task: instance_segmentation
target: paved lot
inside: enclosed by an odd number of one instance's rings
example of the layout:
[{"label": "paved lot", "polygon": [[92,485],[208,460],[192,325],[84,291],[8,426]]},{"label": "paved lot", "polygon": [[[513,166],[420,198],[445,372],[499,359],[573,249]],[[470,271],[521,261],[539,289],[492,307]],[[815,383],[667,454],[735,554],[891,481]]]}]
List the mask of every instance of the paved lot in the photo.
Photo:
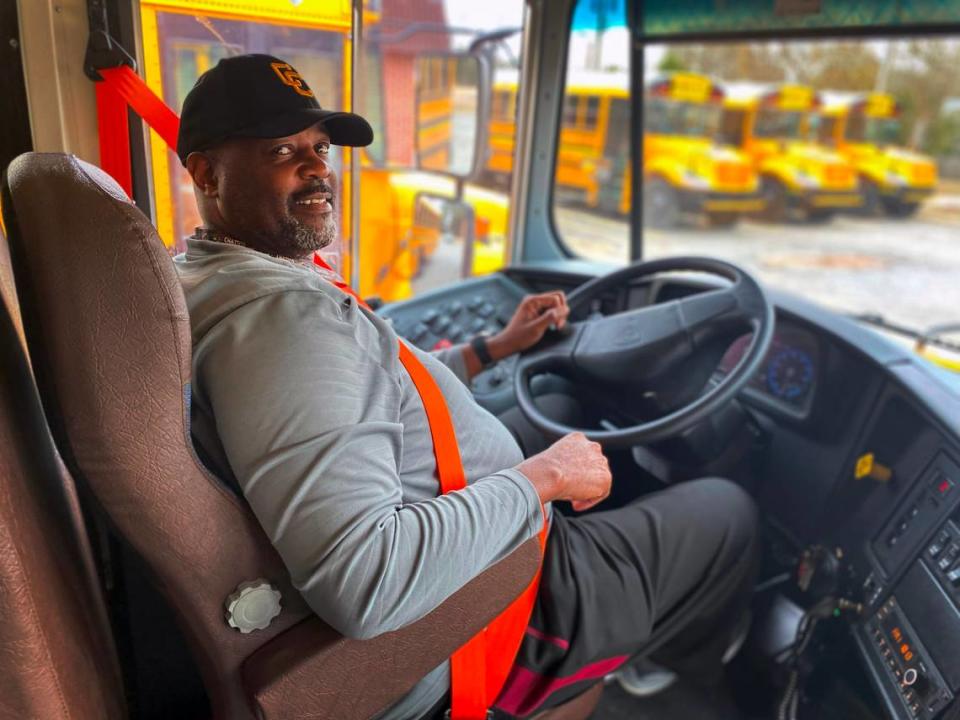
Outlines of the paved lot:
[{"label": "paved lot", "polygon": [[[905,220],[841,217],[822,224],[765,224],[747,221],[727,229],[713,229],[695,223],[673,230],[648,230],[645,235],[645,257],[692,254],[716,256],[742,265],[768,284],[798,294],[826,306],[849,313],[882,313],[888,320],[920,329],[936,324],[960,323],[960,197],[936,197],[917,217]],[[573,249],[586,255],[616,262],[626,261],[627,225],[621,220],[564,208],[557,213],[557,226]]]}]

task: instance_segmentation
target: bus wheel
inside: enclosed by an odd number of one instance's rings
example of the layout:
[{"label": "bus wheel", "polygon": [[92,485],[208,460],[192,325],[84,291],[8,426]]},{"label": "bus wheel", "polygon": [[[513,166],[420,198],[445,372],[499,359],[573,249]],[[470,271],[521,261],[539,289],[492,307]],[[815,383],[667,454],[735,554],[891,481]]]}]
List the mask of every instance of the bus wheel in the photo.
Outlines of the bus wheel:
[{"label": "bus wheel", "polygon": [[807,221],[811,223],[825,223],[831,220],[835,216],[836,211],[832,209],[818,208],[812,208],[807,211],[806,216]]},{"label": "bus wheel", "polygon": [[883,201],[883,209],[888,216],[898,218],[905,218],[915,215],[921,204],[892,199]]},{"label": "bus wheel", "polygon": [[784,222],[787,218],[788,200],[786,187],[780,181],[770,177],[764,177],[761,186],[761,194],[764,201],[764,209],[759,213],[762,219],[772,222]]},{"label": "bus wheel", "polygon": [[870,180],[864,179],[861,184],[862,189],[863,203],[860,208],[859,213],[865,216],[872,217],[879,215],[881,211],[881,198],[879,188],[876,183]]},{"label": "bus wheel", "polygon": [[664,180],[659,178],[652,178],[644,183],[643,208],[644,225],[654,228],[670,228],[678,225],[680,214],[679,198],[676,190]]},{"label": "bus wheel", "polygon": [[711,227],[718,228],[729,228],[735,226],[738,222],[740,218],[739,213],[733,212],[711,212],[707,213],[707,222]]}]

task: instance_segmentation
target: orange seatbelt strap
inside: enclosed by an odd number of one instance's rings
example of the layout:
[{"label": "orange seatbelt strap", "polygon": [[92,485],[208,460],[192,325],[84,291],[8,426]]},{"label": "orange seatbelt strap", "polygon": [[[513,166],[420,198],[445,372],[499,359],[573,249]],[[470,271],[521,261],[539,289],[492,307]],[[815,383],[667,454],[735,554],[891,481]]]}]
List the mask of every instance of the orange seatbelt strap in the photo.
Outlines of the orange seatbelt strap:
[{"label": "orange seatbelt strap", "polygon": [[[525,633],[536,599],[540,576],[540,568],[520,596],[485,628],[454,653],[451,659],[451,720],[484,720],[507,679]],[[466,483],[454,427],[444,398],[434,378],[404,342],[399,340],[399,358],[415,386],[424,406],[433,443],[442,494],[466,488]],[[332,281],[336,286],[350,294],[366,308],[366,303],[344,282]],[[545,520],[539,538],[542,557],[546,541],[547,529]],[[325,269],[332,269],[316,254],[313,262]]]}]

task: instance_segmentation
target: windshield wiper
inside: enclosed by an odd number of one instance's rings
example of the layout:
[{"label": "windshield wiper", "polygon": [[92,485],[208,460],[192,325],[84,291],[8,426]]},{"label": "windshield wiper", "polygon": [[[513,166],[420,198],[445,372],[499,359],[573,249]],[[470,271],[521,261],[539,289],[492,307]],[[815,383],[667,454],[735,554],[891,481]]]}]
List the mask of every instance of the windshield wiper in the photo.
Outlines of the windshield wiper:
[{"label": "windshield wiper", "polygon": [[934,326],[923,332],[888,321],[880,314],[865,313],[849,315],[855,320],[878,327],[884,330],[908,337],[917,341],[917,350],[929,345],[938,347],[960,353],[960,343],[942,338],[943,335],[951,333],[960,333],[960,323],[947,324]]}]

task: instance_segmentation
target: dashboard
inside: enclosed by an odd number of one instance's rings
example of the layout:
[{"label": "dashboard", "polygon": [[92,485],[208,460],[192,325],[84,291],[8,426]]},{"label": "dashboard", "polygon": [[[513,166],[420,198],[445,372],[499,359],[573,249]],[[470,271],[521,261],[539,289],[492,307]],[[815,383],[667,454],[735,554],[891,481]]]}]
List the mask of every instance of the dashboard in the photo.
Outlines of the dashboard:
[{"label": "dashboard", "polygon": [[[803,545],[817,544],[836,549],[844,561],[843,583],[847,593],[865,606],[850,632],[864,669],[889,717],[899,720],[937,720],[960,717],[960,512],[960,383],[942,380],[918,358],[855,323],[793,297],[769,291],[778,311],[775,338],[761,366],[739,396],[768,440],[752,462],[763,483],[754,492],[764,514]],[[525,294],[559,287],[570,291],[588,276],[535,269],[474,279],[380,310],[400,334],[425,350],[466,341],[478,332],[494,333],[502,329]],[[611,312],[691,294],[701,286],[680,282],[633,287],[589,312]],[[472,390],[482,404],[504,408],[512,404],[513,360],[508,359],[474,377]],[[718,365],[714,381],[730,371],[743,354],[749,335],[733,341]]]}]

